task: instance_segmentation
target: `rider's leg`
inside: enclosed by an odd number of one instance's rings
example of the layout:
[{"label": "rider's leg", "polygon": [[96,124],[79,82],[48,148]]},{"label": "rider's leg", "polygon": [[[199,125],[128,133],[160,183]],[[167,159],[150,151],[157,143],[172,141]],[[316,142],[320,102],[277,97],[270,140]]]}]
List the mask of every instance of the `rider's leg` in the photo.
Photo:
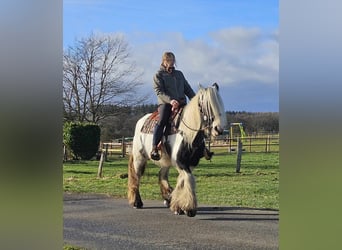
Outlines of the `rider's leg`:
[{"label": "rider's leg", "polygon": [[157,146],[161,140],[163,135],[164,129],[168,122],[169,122],[169,118],[171,114],[171,110],[172,106],[169,104],[163,104],[159,106],[159,120],[154,129],[153,136],[152,147],[151,158],[154,160],[159,160],[160,158],[159,152],[158,151]]}]

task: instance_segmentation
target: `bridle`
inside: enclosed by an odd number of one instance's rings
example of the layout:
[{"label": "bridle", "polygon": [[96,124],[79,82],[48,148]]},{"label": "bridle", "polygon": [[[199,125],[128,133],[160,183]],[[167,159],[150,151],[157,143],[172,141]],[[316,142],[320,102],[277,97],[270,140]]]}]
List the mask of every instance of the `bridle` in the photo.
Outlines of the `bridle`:
[{"label": "bridle", "polygon": [[212,126],[215,117],[213,114],[211,106],[207,100],[204,100],[204,95],[201,93],[198,98],[199,98],[199,103],[198,103],[200,114],[201,112],[201,117],[204,122],[204,125],[206,126],[201,126],[201,128],[199,129],[195,129],[186,124],[183,118],[182,116],[181,121],[189,130],[197,132],[203,131],[203,132],[207,130],[209,135],[211,134]]}]

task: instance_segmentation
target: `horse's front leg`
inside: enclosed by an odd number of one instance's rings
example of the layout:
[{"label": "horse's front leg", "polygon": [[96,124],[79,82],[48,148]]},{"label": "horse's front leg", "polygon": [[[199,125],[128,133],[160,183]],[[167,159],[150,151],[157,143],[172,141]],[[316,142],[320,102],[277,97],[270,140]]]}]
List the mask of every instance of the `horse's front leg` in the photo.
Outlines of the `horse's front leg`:
[{"label": "horse's front leg", "polygon": [[174,189],[170,186],[168,178],[170,165],[165,167],[161,167],[160,171],[159,172],[159,182],[162,198],[163,196],[165,206],[168,207],[170,206],[171,198],[171,194],[173,190]]},{"label": "horse's front leg", "polygon": [[146,161],[138,161],[131,156],[129,160],[128,169],[128,200],[130,205],[136,208],[141,208],[143,207],[143,203],[139,191],[140,179],[144,172],[146,164]]},{"label": "horse's front leg", "polygon": [[194,217],[197,212],[197,203],[195,179],[191,172],[192,171],[187,171],[179,168],[179,175],[177,179],[177,185],[172,193],[172,197],[170,205],[170,209],[176,214],[181,214],[186,213],[190,217]]}]

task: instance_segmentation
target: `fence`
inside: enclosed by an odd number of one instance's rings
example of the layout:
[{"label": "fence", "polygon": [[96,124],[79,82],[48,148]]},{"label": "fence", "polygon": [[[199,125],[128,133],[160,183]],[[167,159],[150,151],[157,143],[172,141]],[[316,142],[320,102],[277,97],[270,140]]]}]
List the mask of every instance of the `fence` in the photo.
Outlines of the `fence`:
[{"label": "fence", "polygon": [[109,142],[105,143],[101,143],[100,150],[101,154],[99,156],[99,163],[97,176],[100,178],[102,177],[103,167],[103,162],[109,160],[107,159],[108,155],[117,154],[118,154],[122,157],[124,157],[131,152],[131,143],[127,143],[124,139],[120,141],[122,142],[120,143]]},{"label": "fence", "polygon": [[[227,148],[228,153],[237,152],[237,161],[236,172],[239,173],[240,171],[241,154],[243,151],[252,152],[279,152],[279,135],[269,135],[261,137],[255,136],[253,137],[235,138],[217,139],[210,143],[207,141],[209,148],[222,149],[226,151]],[[126,142],[124,139],[119,142],[113,142],[101,143],[100,152],[101,152],[99,165],[98,170],[98,177],[102,177],[103,162],[107,160],[108,155],[116,154],[124,157],[131,152],[132,146],[132,142]]]},{"label": "fence", "polygon": [[227,152],[231,153],[233,152],[237,152],[238,144],[239,139],[241,140],[242,144],[242,151],[249,152],[279,152],[279,134],[277,135],[255,136],[241,138],[231,138],[219,139],[212,141],[210,146],[216,148],[227,148]]},{"label": "fence", "polygon": [[122,142],[111,142],[101,143],[100,150],[100,151],[105,153],[105,155],[106,159],[108,155],[119,155],[123,157],[127,156],[126,155],[131,153],[132,143],[130,142],[125,142],[123,139]]},{"label": "fence", "polygon": [[[227,138],[213,140],[210,144],[210,148],[215,149],[221,149],[229,153],[234,153],[238,151],[238,143],[239,139],[241,140],[242,144],[242,152],[279,152],[279,134],[277,135],[255,136],[241,138]],[[121,142],[109,142],[101,143],[100,151],[105,153],[105,158],[108,155],[118,155],[124,157],[131,153],[132,146],[132,142],[126,142],[125,140],[121,140]]]}]

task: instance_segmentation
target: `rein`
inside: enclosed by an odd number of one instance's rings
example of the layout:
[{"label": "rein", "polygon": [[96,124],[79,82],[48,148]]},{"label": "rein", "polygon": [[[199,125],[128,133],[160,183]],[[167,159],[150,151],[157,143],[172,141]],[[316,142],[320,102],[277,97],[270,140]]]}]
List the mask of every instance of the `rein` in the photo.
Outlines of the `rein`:
[{"label": "rein", "polygon": [[194,129],[187,125],[183,119],[182,117],[181,120],[181,121],[189,130],[197,132],[201,131],[205,131],[203,130],[207,127],[200,129]]},{"label": "rein", "polygon": [[[207,124],[208,125],[202,128],[198,129],[191,128],[189,125],[187,125],[183,119],[183,117],[181,117],[181,121],[185,126],[186,127],[190,130],[196,132],[204,131],[207,129],[209,129],[209,133],[210,132],[212,128],[212,124],[214,119],[214,117],[209,114],[212,113],[208,111],[212,108],[208,107],[208,101],[207,104],[206,102],[207,106],[206,108],[204,108],[203,103],[203,95],[201,95],[201,99],[199,96],[200,101],[198,105],[199,106],[199,110],[202,115],[202,118]],[[203,111],[206,110],[207,112]]]},{"label": "rein", "polygon": [[[184,125],[186,127],[190,130],[199,133],[197,132],[203,131],[204,136],[205,134],[204,130],[205,131],[207,128],[209,131],[209,146],[210,148],[211,140],[211,135],[212,124],[214,120],[215,119],[208,114],[208,115],[205,114],[201,105],[200,103],[199,105],[198,103],[200,113],[203,115],[202,118],[205,121],[203,122],[207,122],[207,126],[203,127],[204,128],[197,129],[191,128],[188,124],[187,125],[183,119],[183,117],[181,117],[181,121]],[[208,118],[209,116],[209,120]],[[203,102],[202,104],[203,105]]]}]

